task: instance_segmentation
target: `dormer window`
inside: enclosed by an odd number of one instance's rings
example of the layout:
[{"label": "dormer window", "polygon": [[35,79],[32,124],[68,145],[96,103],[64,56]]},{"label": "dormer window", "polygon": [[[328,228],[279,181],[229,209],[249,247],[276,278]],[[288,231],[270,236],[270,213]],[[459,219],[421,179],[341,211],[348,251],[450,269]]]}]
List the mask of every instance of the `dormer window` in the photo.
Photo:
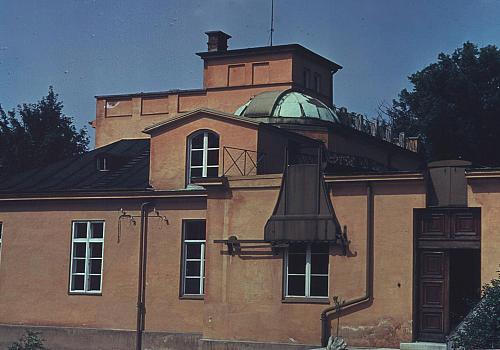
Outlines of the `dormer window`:
[{"label": "dormer window", "polygon": [[188,152],[188,183],[190,183],[193,178],[206,177],[218,177],[219,159],[219,137],[216,133],[209,131],[200,131],[189,137],[188,142],[189,151]]},{"label": "dormer window", "polygon": [[98,156],[97,159],[97,169],[100,171],[109,171],[109,160],[107,156]]}]

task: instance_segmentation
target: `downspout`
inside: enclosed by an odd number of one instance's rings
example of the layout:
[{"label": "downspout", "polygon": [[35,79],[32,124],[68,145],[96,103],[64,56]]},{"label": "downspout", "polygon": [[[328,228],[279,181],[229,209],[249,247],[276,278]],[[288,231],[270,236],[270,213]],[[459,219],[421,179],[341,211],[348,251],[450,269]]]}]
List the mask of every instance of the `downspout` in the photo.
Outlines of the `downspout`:
[{"label": "downspout", "polygon": [[149,209],[152,204],[151,202],[143,202],[141,206],[141,217],[140,236],[139,259],[139,272],[138,285],[137,308],[137,317],[136,340],[136,350],[142,350],[142,336],[145,324],[145,298],[146,284],[147,250],[148,219],[148,213]]},{"label": "downspout", "polygon": [[371,303],[373,299],[373,262],[374,258],[373,249],[374,216],[373,192],[371,183],[367,182],[367,217],[366,252],[366,279],[365,284],[366,288],[365,295],[362,297],[346,301],[342,306],[340,312],[329,313],[336,310],[335,306],[328,307],[321,312],[321,345],[326,348],[330,334],[330,329],[328,321],[328,316],[337,316],[354,307]]}]

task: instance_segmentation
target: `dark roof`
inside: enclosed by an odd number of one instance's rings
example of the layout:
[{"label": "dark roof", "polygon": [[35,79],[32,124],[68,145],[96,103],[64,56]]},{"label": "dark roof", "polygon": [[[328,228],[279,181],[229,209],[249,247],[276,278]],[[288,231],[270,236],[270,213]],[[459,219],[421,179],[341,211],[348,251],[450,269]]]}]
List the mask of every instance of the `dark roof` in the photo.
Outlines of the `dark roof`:
[{"label": "dark roof", "polygon": [[[149,139],[124,139],[96,149],[81,156],[60,161],[47,166],[11,176],[0,182],[0,196],[24,194],[50,194],[74,192],[115,192],[120,191],[143,190],[149,188]],[[97,160],[98,156],[108,156],[111,167],[110,171],[98,171],[97,166]]]},{"label": "dark roof", "polygon": [[280,45],[259,47],[219,51],[211,51],[195,53],[203,59],[222,58],[253,55],[266,54],[285,52],[297,52],[307,56],[317,61],[328,65],[333,72],[343,68],[342,66],[310,50],[299,44],[289,44],[285,45]]}]

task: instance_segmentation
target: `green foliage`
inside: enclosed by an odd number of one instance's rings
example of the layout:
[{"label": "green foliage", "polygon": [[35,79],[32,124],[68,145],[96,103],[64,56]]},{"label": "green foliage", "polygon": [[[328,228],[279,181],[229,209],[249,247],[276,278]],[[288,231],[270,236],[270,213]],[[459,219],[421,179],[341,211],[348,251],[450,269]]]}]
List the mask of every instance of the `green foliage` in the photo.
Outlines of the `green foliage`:
[{"label": "green foliage", "polygon": [[482,292],[483,298],[466,318],[463,324],[455,334],[451,336],[449,340],[453,343],[453,347],[457,349],[496,349],[500,348],[500,273],[499,277],[491,281],[490,284],[485,285]]},{"label": "green foliage", "polygon": [[405,88],[384,112],[391,118],[395,133],[404,132],[408,135],[421,137],[427,151],[428,160],[459,158],[470,160],[479,165],[500,165],[500,154],[497,150],[500,137],[500,51],[496,46],[491,45],[478,49],[476,45],[468,42],[451,54],[440,53],[438,61],[411,75],[409,79],[414,88],[410,92]]},{"label": "green foliage", "polygon": [[63,104],[58,100],[58,96],[50,86],[48,94],[36,103],[18,105],[17,109],[5,112],[0,105],[0,150],[0,175],[13,174],[49,164],[67,158],[85,153],[89,142],[85,127],[77,131],[73,123],[73,119],[63,114]]},{"label": "green foliage", "polygon": [[50,350],[43,345],[44,339],[41,338],[41,333],[28,330],[26,330],[25,334],[17,341],[12,344],[7,350]]}]

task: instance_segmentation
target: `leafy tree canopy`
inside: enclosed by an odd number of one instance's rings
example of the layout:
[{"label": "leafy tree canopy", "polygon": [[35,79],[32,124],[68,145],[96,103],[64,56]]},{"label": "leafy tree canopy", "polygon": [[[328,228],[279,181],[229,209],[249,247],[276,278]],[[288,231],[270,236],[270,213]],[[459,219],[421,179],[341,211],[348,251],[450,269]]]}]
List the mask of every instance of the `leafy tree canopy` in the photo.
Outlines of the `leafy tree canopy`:
[{"label": "leafy tree canopy", "polygon": [[409,77],[413,90],[403,89],[396,100],[385,111],[392,120],[395,133],[405,132],[407,136],[420,136],[425,146],[428,160],[447,159],[459,159],[469,160],[478,165],[500,165],[500,152],[498,152],[500,139],[500,51],[496,46],[490,45],[479,49],[474,43],[466,42],[463,47],[456,50],[451,54],[439,54],[437,63],[433,63]]},{"label": "leafy tree canopy", "polygon": [[70,157],[83,154],[87,151],[89,142],[86,129],[77,130],[73,123],[73,118],[63,114],[63,105],[51,86],[46,97],[35,103],[18,105],[16,109],[5,112],[0,105],[0,163],[0,175],[13,174],[52,163]]}]

